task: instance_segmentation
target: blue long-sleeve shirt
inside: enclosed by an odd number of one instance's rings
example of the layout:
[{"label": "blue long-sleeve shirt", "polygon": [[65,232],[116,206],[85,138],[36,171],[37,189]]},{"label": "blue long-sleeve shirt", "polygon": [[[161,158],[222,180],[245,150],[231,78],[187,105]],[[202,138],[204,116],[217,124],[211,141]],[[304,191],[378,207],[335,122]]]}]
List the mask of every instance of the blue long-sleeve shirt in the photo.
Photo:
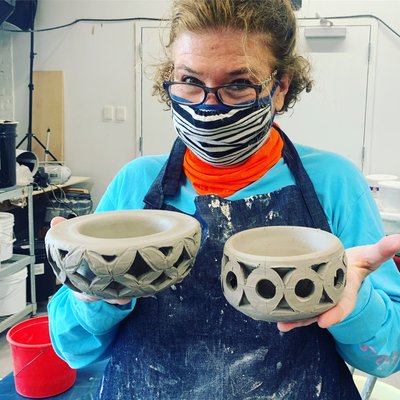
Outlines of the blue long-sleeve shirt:
[{"label": "blue long-sleeve shirt", "polygon": [[[356,306],[353,311],[345,320],[329,329],[335,340],[339,353],[348,363],[361,370],[379,376],[386,376],[400,369],[400,275],[393,261],[389,260],[366,278],[359,290]],[[312,181],[333,233],[341,240],[345,248],[377,242],[384,234],[379,213],[366,181],[359,170],[343,157],[304,146],[295,146]],[[135,300],[125,306],[115,306],[102,301],[88,303],[77,300],[70,289],[62,287],[53,297],[49,305],[50,328],[51,338],[57,353],[73,367],[78,368],[107,357],[118,329],[119,322],[134,310]],[[143,198],[166,160],[168,155],[137,158],[129,163],[118,173],[109,186],[98,207],[97,212],[128,209],[139,209],[144,207]],[[227,199],[236,200],[274,191],[296,183],[285,163],[281,160],[257,181],[238,191]],[[186,213],[193,214],[195,210],[194,199],[198,194],[187,179],[175,197],[166,198],[166,202]]]}]

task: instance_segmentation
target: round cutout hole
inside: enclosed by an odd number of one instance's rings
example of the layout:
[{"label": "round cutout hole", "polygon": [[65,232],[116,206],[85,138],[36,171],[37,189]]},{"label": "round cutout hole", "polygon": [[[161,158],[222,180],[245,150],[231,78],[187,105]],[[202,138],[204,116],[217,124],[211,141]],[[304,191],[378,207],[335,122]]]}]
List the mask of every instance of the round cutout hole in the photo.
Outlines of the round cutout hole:
[{"label": "round cutout hole", "polygon": [[306,298],[313,294],[315,289],[314,283],[311,280],[307,279],[303,279],[298,281],[295,288],[295,292],[296,296],[303,298]]},{"label": "round cutout hole", "polygon": [[257,292],[262,298],[267,299],[271,299],[275,297],[276,293],[276,288],[274,284],[269,280],[263,279],[258,282],[256,286],[256,290]]},{"label": "round cutout hole", "polygon": [[226,276],[226,284],[229,289],[233,290],[233,291],[237,289],[238,285],[237,278],[235,274],[231,271],[229,271]]}]

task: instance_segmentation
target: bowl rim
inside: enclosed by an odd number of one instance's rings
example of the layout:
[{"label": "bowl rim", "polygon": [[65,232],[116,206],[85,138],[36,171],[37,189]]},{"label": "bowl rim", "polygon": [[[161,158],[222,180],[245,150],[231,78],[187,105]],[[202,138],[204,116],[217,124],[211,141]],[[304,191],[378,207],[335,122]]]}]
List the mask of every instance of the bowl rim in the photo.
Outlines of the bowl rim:
[{"label": "bowl rim", "polygon": [[[311,258],[318,259],[330,254],[333,254],[339,250],[344,252],[344,248],[342,243],[338,237],[331,233],[321,229],[299,226],[289,226],[284,225],[280,226],[270,226],[255,228],[244,230],[233,235],[226,241],[224,248],[224,253],[227,252],[233,253],[237,258],[246,258],[251,257],[252,261],[265,262],[275,262],[283,265],[301,261],[305,261]],[[315,233],[330,239],[330,244],[322,249],[302,254],[279,256],[271,256],[263,254],[255,254],[237,249],[234,246],[234,242],[239,239],[248,234],[253,234],[259,231],[264,231],[266,230],[282,232],[287,231],[303,231]]]},{"label": "bowl rim", "polygon": [[[46,246],[56,246],[68,250],[73,247],[86,247],[90,250],[102,249],[102,251],[106,256],[108,248],[112,249],[113,254],[128,248],[142,248],[157,245],[169,244],[181,238],[191,237],[196,231],[201,231],[200,224],[197,219],[190,215],[174,211],[142,209],[135,210],[120,210],[100,212],[81,216],[64,221],[50,228],[45,237]],[[95,221],[105,223],[110,222],[124,224],[128,219],[132,223],[136,219],[143,220],[149,217],[153,218],[158,223],[163,219],[166,225],[166,229],[143,236],[119,237],[100,237],[85,235],[78,231],[83,226]]]}]

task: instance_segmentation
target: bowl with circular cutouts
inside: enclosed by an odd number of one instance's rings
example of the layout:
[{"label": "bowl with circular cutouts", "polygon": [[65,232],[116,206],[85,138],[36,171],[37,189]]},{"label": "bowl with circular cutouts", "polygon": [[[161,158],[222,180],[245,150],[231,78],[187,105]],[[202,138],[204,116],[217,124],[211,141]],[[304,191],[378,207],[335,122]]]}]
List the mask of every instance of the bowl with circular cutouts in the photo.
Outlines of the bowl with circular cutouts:
[{"label": "bowl with circular cutouts", "polygon": [[221,279],[224,294],[228,302],[239,311],[255,319],[274,322],[281,321],[293,321],[311,318],[333,307],[340,299],[346,283],[347,259],[342,243],[336,236],[323,230],[296,226],[274,226],[250,229],[238,233],[230,237],[224,245]]}]

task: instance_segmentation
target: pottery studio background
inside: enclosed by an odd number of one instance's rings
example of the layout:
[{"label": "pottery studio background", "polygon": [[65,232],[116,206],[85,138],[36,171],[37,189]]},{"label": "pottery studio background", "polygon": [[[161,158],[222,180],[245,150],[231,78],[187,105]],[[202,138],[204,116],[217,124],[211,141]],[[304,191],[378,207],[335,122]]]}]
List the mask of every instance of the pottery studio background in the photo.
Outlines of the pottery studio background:
[{"label": "pottery studio background", "polygon": [[[142,153],[167,152],[174,137],[169,114],[157,100],[151,97],[151,71],[145,65],[156,62],[160,44],[160,22],[148,20],[166,17],[170,0],[56,0],[38,0],[34,28],[41,30],[67,24],[79,19],[99,19],[103,21],[82,21],[60,29],[46,30],[35,33],[35,45],[34,70],[39,80],[40,73],[57,72],[54,86],[41,88],[39,81],[33,95],[40,96],[46,108],[52,96],[63,100],[57,109],[40,110],[41,117],[33,115],[33,132],[46,141],[46,128],[54,119],[61,122],[61,127],[51,131],[50,148],[60,139],[63,159],[74,175],[91,177],[91,194],[95,206],[98,202],[108,183],[123,164]],[[292,140],[330,149],[346,155],[362,168],[366,174],[379,173],[400,175],[400,164],[397,156],[400,145],[398,114],[400,83],[398,72],[400,68],[400,38],[376,18],[380,18],[394,30],[400,33],[400,1],[379,0],[375,1],[323,1],[303,0],[298,15],[301,19],[300,44],[314,63],[315,88],[310,94],[306,94],[293,111],[278,121]],[[0,30],[0,119],[18,120],[18,136],[22,140],[28,128],[28,98],[30,34]],[[316,15],[323,17],[345,17],[328,21],[317,19]],[[105,20],[126,18],[130,20],[114,22]],[[3,24],[2,29],[13,29],[12,25]],[[361,15],[371,15],[364,18],[348,18]]]},{"label": "pottery studio background", "polygon": [[[45,145],[47,129],[51,127],[50,150],[71,170],[73,176],[88,177],[89,181],[79,185],[88,188],[95,207],[112,178],[125,163],[143,154],[167,153],[174,138],[170,114],[151,94],[151,65],[157,62],[164,32],[161,20],[167,16],[170,0],[37,0],[36,5],[34,44],[34,81],[33,132]],[[292,140],[337,152],[351,159],[366,174],[392,174],[400,177],[400,166],[398,155],[400,148],[399,108],[400,78],[400,0],[324,0],[304,0],[295,2],[302,7],[296,11],[299,18],[299,47],[314,65],[315,86],[310,94],[304,94],[295,109],[276,120]],[[28,130],[31,35],[7,22],[0,26],[0,120],[18,121],[17,143],[23,140]],[[34,149],[39,159],[44,160],[44,150],[33,141]],[[399,373],[387,380],[400,389]],[[35,207],[41,208],[40,196],[36,196]],[[20,148],[26,149],[26,141]]]}]

